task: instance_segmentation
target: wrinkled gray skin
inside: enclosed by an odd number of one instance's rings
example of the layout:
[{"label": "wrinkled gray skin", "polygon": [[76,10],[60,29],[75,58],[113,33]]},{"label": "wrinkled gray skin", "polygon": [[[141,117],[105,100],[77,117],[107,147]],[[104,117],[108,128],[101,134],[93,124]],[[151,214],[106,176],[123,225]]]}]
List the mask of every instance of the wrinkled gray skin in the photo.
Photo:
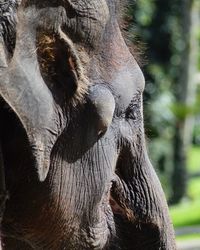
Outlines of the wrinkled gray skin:
[{"label": "wrinkled gray skin", "polygon": [[[3,250],[27,250],[31,249],[44,250],[118,249],[153,250],[176,250],[173,229],[169,218],[167,205],[161,186],[148,157],[145,145],[143,123],[142,96],[144,88],[144,77],[136,61],[129,51],[120,32],[117,16],[117,0],[79,0],[47,1],[47,0],[24,1],[16,13],[18,17],[16,44],[13,55],[9,53],[9,43],[1,38],[0,83],[0,141],[1,145],[6,178],[6,186],[9,194],[2,222]],[[38,32],[55,34],[61,42],[57,46],[62,52],[57,63],[56,78],[48,77],[42,72],[36,44]],[[65,55],[65,48],[74,63],[65,65],[68,59]]]}]

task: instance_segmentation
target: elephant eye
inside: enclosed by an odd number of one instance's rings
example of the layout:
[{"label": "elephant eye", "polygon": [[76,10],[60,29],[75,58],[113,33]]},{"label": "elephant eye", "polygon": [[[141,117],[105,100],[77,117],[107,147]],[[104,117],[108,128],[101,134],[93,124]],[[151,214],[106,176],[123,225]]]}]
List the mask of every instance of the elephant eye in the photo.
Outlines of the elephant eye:
[{"label": "elephant eye", "polygon": [[141,117],[141,106],[140,99],[137,98],[133,100],[132,101],[128,107],[125,113],[125,119],[128,119],[126,120],[131,119],[133,121],[139,120]]},{"label": "elephant eye", "polygon": [[126,119],[130,119],[135,120],[137,119],[137,105],[135,104],[130,106],[129,106],[126,112],[125,117]]}]

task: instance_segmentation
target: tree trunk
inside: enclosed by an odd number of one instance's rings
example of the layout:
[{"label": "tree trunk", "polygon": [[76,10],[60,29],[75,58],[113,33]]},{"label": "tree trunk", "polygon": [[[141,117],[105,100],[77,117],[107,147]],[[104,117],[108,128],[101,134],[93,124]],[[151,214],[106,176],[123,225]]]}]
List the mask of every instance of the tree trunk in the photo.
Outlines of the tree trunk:
[{"label": "tree trunk", "polygon": [[[180,72],[179,77],[175,91],[176,102],[179,104],[183,104],[183,107],[189,107],[194,104],[195,96],[195,74],[197,70],[197,56],[198,46],[196,34],[196,30],[198,21],[198,15],[197,8],[199,4],[197,0],[183,0],[181,4],[181,11],[182,15],[180,16],[181,28],[182,39],[185,43],[185,48],[182,53],[181,59]],[[175,134],[173,144],[173,149],[174,153],[173,158],[174,165],[172,177],[172,187],[173,193],[170,202],[175,203],[179,202],[184,196],[186,194],[187,182],[187,173],[186,158],[188,149],[191,144],[192,137],[193,123],[193,115],[186,112],[185,116],[181,118],[176,118]]]}]

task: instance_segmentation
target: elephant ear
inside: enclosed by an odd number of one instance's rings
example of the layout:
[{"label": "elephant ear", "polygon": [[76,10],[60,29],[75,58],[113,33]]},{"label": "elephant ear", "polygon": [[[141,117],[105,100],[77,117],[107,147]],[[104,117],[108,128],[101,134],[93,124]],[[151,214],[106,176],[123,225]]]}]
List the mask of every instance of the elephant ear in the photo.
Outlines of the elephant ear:
[{"label": "elephant ear", "polygon": [[49,171],[51,151],[58,137],[63,130],[65,125],[65,120],[63,114],[66,104],[71,97],[71,104],[74,100],[75,105],[82,99],[87,90],[87,81],[84,76],[80,61],[72,42],[61,29],[62,24],[66,22],[66,13],[63,7],[43,8],[39,10],[31,6],[24,7],[22,3],[21,7],[18,11],[18,23],[16,29],[16,43],[13,56],[7,68],[3,69],[0,76],[0,95],[16,114],[21,122],[26,132],[35,161],[35,164],[40,181],[44,181]]},{"label": "elephant ear", "polygon": [[143,153],[145,150],[145,145],[140,138],[140,136],[135,136],[138,138],[134,138],[134,142],[126,141],[125,146],[121,150],[117,165],[115,178],[113,182],[111,194],[111,205],[115,218],[116,224],[120,225],[119,232],[120,236],[119,237],[123,243],[123,249],[140,249],[145,250],[172,249],[172,250],[176,249],[175,245],[174,234],[169,215],[166,200],[159,181],[153,168],[148,158],[147,154]]},{"label": "elephant ear", "polygon": [[0,51],[2,55],[1,59],[0,78],[0,95],[16,114],[24,128],[26,132],[31,149],[40,181],[44,181],[48,173],[50,162],[51,151],[60,133],[61,129],[60,121],[61,115],[52,95],[50,91],[44,82],[40,72],[36,52],[35,31],[32,26],[27,25],[29,20],[24,20],[25,24],[26,25],[20,24],[17,29],[17,35],[16,44],[13,57],[9,63],[7,61],[5,47],[2,42],[0,45]]},{"label": "elephant ear", "polygon": [[16,114],[20,120],[26,132],[35,161],[35,165],[37,169],[40,181],[44,181],[48,173],[50,162],[50,156],[52,148],[58,136],[59,132],[56,124],[57,124],[56,108],[51,93],[43,82],[37,70],[32,70],[35,66],[33,57],[28,59],[24,64],[23,62],[14,58],[6,71],[5,69],[3,74],[0,78],[0,95]]}]

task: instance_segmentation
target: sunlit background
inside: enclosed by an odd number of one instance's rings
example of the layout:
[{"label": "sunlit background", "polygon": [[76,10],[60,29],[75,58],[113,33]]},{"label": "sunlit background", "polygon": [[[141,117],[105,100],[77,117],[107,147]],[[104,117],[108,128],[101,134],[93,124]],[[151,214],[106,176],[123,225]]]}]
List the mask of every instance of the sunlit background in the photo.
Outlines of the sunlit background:
[{"label": "sunlit background", "polygon": [[193,250],[200,250],[200,0],[138,0],[136,1],[130,1],[125,16],[125,30],[128,35],[130,40],[137,46],[133,49],[135,54],[139,54],[138,59],[140,62],[146,78],[146,90],[144,98],[145,120],[145,124],[150,157],[160,178],[170,206],[170,212],[176,232],[178,249]]}]

